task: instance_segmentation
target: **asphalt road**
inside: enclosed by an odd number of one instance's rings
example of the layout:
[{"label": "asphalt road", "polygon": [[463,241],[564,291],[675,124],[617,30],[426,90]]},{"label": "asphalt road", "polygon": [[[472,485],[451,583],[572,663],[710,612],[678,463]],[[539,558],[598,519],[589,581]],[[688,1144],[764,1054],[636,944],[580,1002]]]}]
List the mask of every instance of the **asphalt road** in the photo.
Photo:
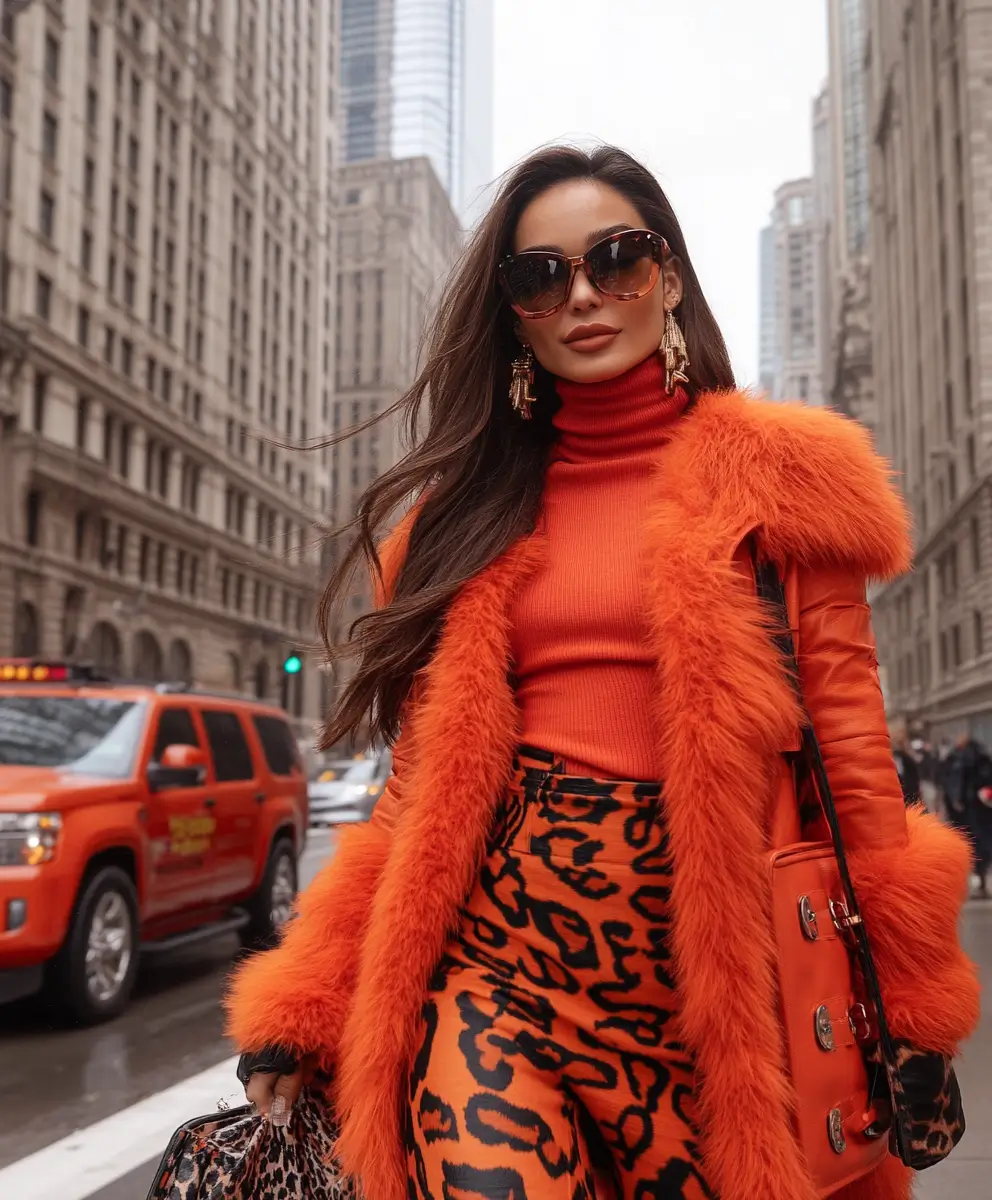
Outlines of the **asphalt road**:
[{"label": "asphalt road", "polygon": [[[223,1036],[219,1001],[226,975],[240,946],[234,935],[142,963],[134,998],[127,1012],[114,1022],[88,1030],[53,1029],[31,1001],[0,1008],[0,1168],[224,1060],[234,1052]],[[312,831],[301,864],[301,884],[306,885],[333,849],[333,835]],[[136,1200],[138,1189],[110,1191],[105,1199]]]},{"label": "asphalt road", "polygon": [[[123,1018],[94,1030],[68,1031],[49,1028],[30,1003],[0,1010],[0,1171],[78,1130],[121,1112],[230,1058],[234,1051],[223,1039],[219,1000],[225,977],[238,948],[234,938],[176,954],[143,968],[134,1002]],[[988,1193],[992,1171],[992,1001],[986,1007],[982,1028],[967,1048],[958,1067],[970,1125],[965,1139],[950,1160],[919,1177],[916,1200],[975,1200]],[[969,951],[980,964],[986,987],[992,984],[992,902],[969,904],[964,920],[964,935]],[[134,1161],[120,1177],[88,1194],[88,1200],[144,1200],[154,1168],[153,1162]],[[331,835],[315,835],[302,863],[302,881],[307,882],[334,848]],[[0,1185],[3,1200],[21,1200],[20,1196],[9,1196]],[[238,1091],[232,1074],[229,1092]]]}]

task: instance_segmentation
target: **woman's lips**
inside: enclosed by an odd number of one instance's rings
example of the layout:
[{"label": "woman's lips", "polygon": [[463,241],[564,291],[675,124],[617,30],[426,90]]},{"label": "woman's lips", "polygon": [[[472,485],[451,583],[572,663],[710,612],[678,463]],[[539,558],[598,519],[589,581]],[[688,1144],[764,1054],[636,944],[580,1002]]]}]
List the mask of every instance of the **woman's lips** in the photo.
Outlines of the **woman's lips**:
[{"label": "woman's lips", "polygon": [[594,334],[576,339],[566,343],[569,349],[581,353],[593,353],[604,349],[611,345],[617,336],[618,332]]}]

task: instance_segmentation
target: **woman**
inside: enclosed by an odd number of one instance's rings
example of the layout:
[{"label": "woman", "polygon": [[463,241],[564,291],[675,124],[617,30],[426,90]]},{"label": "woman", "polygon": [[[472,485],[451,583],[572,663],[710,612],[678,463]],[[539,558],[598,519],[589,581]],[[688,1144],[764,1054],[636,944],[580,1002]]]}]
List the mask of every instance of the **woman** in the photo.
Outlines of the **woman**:
[{"label": "woman", "polygon": [[[333,861],[306,893],[280,947],[242,966],[229,996],[230,1034],[244,1051],[289,1050],[281,1071],[255,1071],[247,1092],[261,1107],[299,1092],[301,1055],[334,1073],[342,1161],[372,1200],[438,1196],[536,1198],[611,1195],[692,1198],[810,1200],[815,1193],[794,1137],[771,961],[766,852],[801,836],[793,779],[784,753],[799,746],[799,713],[754,590],[753,549],[783,570],[806,700],[827,761],[896,1036],[951,1053],[978,1019],[975,975],[956,943],[956,912],[967,881],[967,848],[904,807],[888,741],[865,599],[865,580],[902,573],[911,561],[905,513],[862,430],[829,412],[766,404],[736,393],[725,345],[697,280],[676,217],[654,178],[622,151],[559,148],[538,152],[511,175],[444,295],[424,372],[409,397],[415,449],[365,496],[357,558],[408,495],[420,499],[382,549],[378,611],[357,626],[358,669],[325,733],[329,744],[369,719],[373,734],[395,739],[394,775],[370,825],[344,835]],[[845,1195],[865,1200],[907,1198],[908,1175],[894,1159]],[[417,408],[430,396],[426,430]]]}]

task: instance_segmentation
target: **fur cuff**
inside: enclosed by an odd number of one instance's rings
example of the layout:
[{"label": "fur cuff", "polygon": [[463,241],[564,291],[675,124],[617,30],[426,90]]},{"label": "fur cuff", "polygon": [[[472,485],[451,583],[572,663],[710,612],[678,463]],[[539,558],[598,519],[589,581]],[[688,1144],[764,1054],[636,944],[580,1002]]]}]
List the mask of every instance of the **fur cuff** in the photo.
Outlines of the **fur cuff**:
[{"label": "fur cuff", "polygon": [[906,1039],[919,1048],[955,1055],[960,1043],[976,1029],[980,1013],[980,988],[976,966],[963,954],[958,935],[958,921],[967,892],[972,856],[966,839],[934,817],[915,807],[907,813],[907,845],[854,853],[849,856],[853,881],[874,956],[889,1026],[893,1037]]},{"label": "fur cuff", "polygon": [[253,956],[235,970],[224,1002],[227,1015],[226,1032],[240,1051],[256,1051],[270,1044],[290,1047],[302,1055],[317,1051],[322,1066],[328,1067],[336,1052],[355,985],[360,951],[374,895],[388,852],[389,838],[372,825],[346,830],[334,858],[299,898],[297,918],[288,924],[279,947]]}]

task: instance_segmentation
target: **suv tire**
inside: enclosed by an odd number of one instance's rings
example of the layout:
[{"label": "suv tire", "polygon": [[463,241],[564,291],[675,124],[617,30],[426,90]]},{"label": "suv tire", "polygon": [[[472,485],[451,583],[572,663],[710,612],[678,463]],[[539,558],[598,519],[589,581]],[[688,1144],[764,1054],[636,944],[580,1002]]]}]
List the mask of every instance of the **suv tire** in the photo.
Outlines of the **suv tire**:
[{"label": "suv tire", "polygon": [[298,886],[297,860],[293,844],[287,837],[280,837],[273,843],[261,884],[246,906],[251,919],[241,934],[244,946],[253,949],[265,949],[275,944],[282,929],[290,917]]},{"label": "suv tire", "polygon": [[100,869],[85,882],[76,903],[65,942],[49,965],[45,984],[49,997],[59,1014],[70,1023],[82,1026],[96,1024],[119,1015],[128,1004],[137,974],[139,943],[139,923],[137,897],[133,882],[123,870],[113,865]]}]

